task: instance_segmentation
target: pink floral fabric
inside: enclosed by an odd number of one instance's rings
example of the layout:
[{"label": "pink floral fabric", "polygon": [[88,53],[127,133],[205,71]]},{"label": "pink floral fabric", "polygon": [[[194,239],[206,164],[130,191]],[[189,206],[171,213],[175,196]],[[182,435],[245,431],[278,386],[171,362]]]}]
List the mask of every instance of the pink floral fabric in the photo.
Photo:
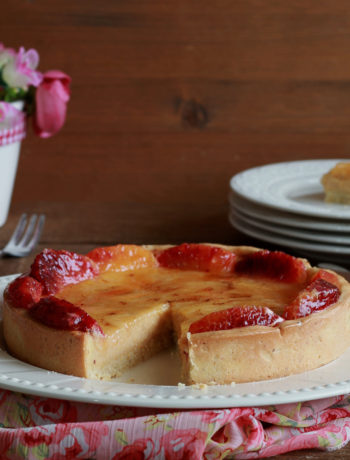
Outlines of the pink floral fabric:
[{"label": "pink floral fabric", "polygon": [[294,450],[315,448],[329,451],[341,448],[350,440],[350,395],[331,398],[316,401],[259,408],[237,408],[178,412],[141,408],[89,404],[37,397],[0,390],[0,458],[4,460],[25,459],[33,460],[50,459],[56,460],[71,459],[121,459],[217,460],[226,458],[247,459],[270,457]]}]

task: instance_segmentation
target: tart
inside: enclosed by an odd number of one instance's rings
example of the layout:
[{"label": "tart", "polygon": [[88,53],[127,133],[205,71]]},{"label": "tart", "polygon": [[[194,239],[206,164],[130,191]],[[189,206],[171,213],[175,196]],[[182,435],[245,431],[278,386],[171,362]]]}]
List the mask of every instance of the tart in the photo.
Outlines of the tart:
[{"label": "tart", "polygon": [[9,352],[19,359],[49,370],[94,379],[110,379],[120,375],[129,368],[176,342],[182,361],[183,380],[188,384],[246,382],[282,377],[319,367],[339,357],[350,344],[350,286],[345,279],[331,271],[311,267],[307,261],[279,251],[260,250],[256,248],[187,243],[177,246],[151,246],[119,245],[95,249],[85,256],[67,251],[47,249],[36,256],[29,273],[21,275],[8,285],[4,293],[3,324],[4,336]]},{"label": "tart", "polygon": [[350,204],[350,163],[340,162],[335,165],[330,171],[322,176],[321,182],[324,188],[325,194],[325,201],[331,203]]}]

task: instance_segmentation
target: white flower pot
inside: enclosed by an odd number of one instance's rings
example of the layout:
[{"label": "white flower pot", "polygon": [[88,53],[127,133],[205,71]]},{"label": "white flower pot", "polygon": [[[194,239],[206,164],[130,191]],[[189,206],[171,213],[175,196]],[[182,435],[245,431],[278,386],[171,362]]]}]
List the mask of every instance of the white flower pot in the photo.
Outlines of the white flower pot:
[{"label": "white flower pot", "polygon": [[[21,144],[21,140],[15,140],[13,143],[11,138],[9,138],[9,143],[5,145],[0,145],[0,226],[2,226],[6,223],[10,207],[13,190],[15,181],[18,163]],[[21,110],[23,107],[23,102],[19,101],[11,104],[17,109]],[[15,134],[14,139],[19,138]]]},{"label": "white flower pot", "polygon": [[17,168],[20,150],[21,142],[16,142],[11,144],[0,147],[0,226],[3,226],[6,222],[10,206]]}]

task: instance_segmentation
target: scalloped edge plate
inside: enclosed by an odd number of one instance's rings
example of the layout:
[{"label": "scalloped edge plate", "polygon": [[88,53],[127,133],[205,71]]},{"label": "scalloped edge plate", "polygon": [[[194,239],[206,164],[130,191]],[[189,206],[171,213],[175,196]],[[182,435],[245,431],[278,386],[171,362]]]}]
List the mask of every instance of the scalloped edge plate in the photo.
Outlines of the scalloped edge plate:
[{"label": "scalloped edge plate", "polygon": [[[318,369],[289,377],[267,381],[233,385],[219,385],[207,386],[202,389],[198,389],[192,386],[162,385],[130,383],[131,373],[123,376],[128,382],[116,381],[98,381],[85,379],[52,372],[32,366],[14,358],[5,351],[4,344],[0,344],[0,387],[9,390],[46,397],[92,403],[159,408],[195,409],[261,406],[313,400],[344,394],[350,392],[350,348],[337,360]],[[152,380],[152,373],[159,373],[164,374],[163,363],[168,362],[167,374],[172,352],[168,351],[144,363],[140,367],[136,366],[133,371],[135,376],[142,379],[142,374],[146,381]],[[1,297],[5,287],[17,274],[5,277],[0,277],[0,293]]]},{"label": "scalloped edge plate", "polygon": [[305,243],[310,242],[318,244],[335,245],[346,245],[341,248],[350,247],[350,232],[346,235],[338,233],[334,234],[328,233],[327,232],[309,231],[303,229],[299,229],[282,225],[271,224],[269,222],[246,215],[237,208],[231,208],[230,213],[233,219],[236,217],[242,221],[262,231],[262,233],[266,232],[275,234],[292,239],[294,241],[302,240]]},{"label": "scalloped edge plate", "polygon": [[230,207],[237,210],[248,217],[261,220],[271,224],[281,225],[292,228],[305,229],[311,231],[313,230],[321,232],[346,233],[350,234],[350,222],[348,221],[320,218],[312,216],[299,215],[281,211],[258,205],[244,198],[239,196],[231,190],[228,199]]},{"label": "scalloped edge plate", "polygon": [[277,209],[298,214],[328,218],[350,220],[350,205],[325,203],[323,188],[321,184],[321,177],[340,161],[349,162],[345,159],[335,159],[333,160],[310,160],[275,163],[249,169],[241,172],[232,177],[230,181],[230,188],[240,196],[258,204]]},{"label": "scalloped edge plate", "polygon": [[263,229],[255,224],[252,224],[246,217],[239,215],[233,211],[229,213],[229,220],[232,226],[241,232],[249,236],[272,244],[304,251],[311,253],[336,255],[346,257],[350,256],[350,246],[335,245],[312,242],[299,238],[283,236],[278,233],[278,229],[272,231],[265,228]]}]

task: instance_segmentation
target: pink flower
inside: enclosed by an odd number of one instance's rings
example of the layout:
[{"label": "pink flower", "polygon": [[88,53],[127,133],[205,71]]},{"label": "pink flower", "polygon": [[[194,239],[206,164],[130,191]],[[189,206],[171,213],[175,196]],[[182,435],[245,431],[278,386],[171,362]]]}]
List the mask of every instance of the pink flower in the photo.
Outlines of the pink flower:
[{"label": "pink flower", "polygon": [[2,77],[6,84],[13,87],[27,89],[31,85],[37,87],[40,83],[42,79],[42,74],[34,69],[37,68],[39,61],[39,56],[36,50],[30,48],[27,52],[22,46],[17,53],[9,48],[5,48],[1,43],[0,54],[0,65],[2,68]]},{"label": "pink flower", "polygon": [[154,452],[154,441],[149,438],[143,438],[141,439],[136,439],[134,443],[130,445],[125,446],[122,450],[115,455],[112,460],[145,460],[153,458]]},{"label": "pink flower", "polygon": [[160,450],[164,449],[164,458],[171,460],[190,460],[203,458],[203,455],[207,439],[207,433],[195,428],[190,428],[186,429],[174,429],[160,438]]},{"label": "pink flower", "polygon": [[327,423],[340,418],[344,418],[349,417],[349,412],[347,409],[339,408],[331,408],[321,413],[320,419],[317,424],[322,424]]},{"label": "pink flower", "polygon": [[36,109],[34,119],[34,129],[37,135],[43,138],[49,137],[59,131],[62,127],[64,123],[66,115],[66,108],[70,95],[70,84],[71,80],[69,76],[57,70],[47,71],[43,76],[43,79],[36,91]]},{"label": "pink flower", "polygon": [[52,441],[53,437],[55,440],[60,433],[60,431],[56,425],[50,425],[46,427],[43,426],[23,428],[14,430],[16,434],[15,436],[17,441],[22,444],[28,447],[31,447],[43,444],[49,445]]},{"label": "pink flower", "polygon": [[77,418],[77,409],[68,401],[63,401],[55,399],[46,399],[36,398],[29,402],[29,409],[35,424],[39,425],[43,425],[53,423],[69,423],[76,422]]}]

